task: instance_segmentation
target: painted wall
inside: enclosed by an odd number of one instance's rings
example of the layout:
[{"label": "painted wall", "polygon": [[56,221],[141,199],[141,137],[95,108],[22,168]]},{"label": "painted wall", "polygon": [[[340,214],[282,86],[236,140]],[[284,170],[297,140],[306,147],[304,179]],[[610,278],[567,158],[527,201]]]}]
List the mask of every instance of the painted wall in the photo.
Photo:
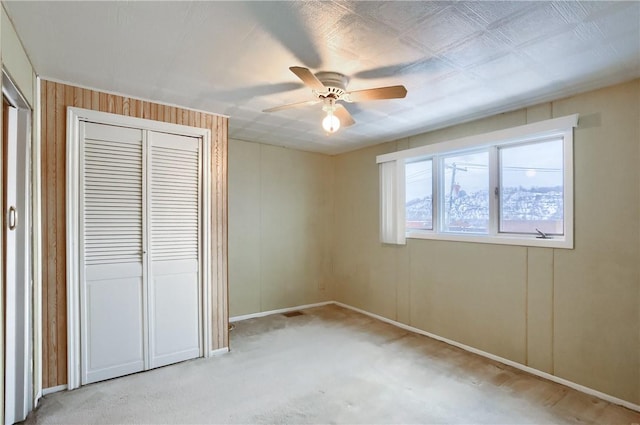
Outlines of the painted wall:
[{"label": "painted wall", "polygon": [[[341,155],[335,158],[335,200],[333,258],[335,286],[333,294],[336,300],[483,350],[635,403],[640,400],[640,79],[628,83]],[[406,246],[383,246],[378,241],[378,169],[374,159],[379,154],[520,125],[574,113],[580,113],[579,127],[575,129],[575,250],[565,250],[410,239]]]},{"label": "painted wall", "polygon": [[7,14],[3,6],[1,15],[0,32],[2,59],[2,65],[8,72],[14,82],[25,98],[29,105],[34,106],[35,92],[35,73],[31,63]]},{"label": "painted wall", "polygon": [[230,298],[230,316],[235,316],[330,300],[332,215],[333,211],[333,162],[330,156],[230,139],[229,144],[229,266]]}]

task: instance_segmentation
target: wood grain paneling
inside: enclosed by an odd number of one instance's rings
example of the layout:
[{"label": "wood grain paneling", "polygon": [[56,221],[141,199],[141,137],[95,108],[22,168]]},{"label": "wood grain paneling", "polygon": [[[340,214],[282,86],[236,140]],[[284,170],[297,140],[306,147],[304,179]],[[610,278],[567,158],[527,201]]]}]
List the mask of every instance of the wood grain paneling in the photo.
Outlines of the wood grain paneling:
[{"label": "wood grain paneling", "polygon": [[215,205],[212,209],[212,248],[214,275],[211,305],[213,306],[212,343],[214,349],[228,347],[227,254],[227,134],[228,118],[100,92],[49,81],[42,80],[41,96],[42,172],[43,262],[43,389],[67,384],[66,297],[66,202],[65,198],[66,126],[67,107],[71,106],[111,113],[172,123],[178,123],[211,130],[212,140],[212,174],[215,180],[212,184],[212,201]]}]

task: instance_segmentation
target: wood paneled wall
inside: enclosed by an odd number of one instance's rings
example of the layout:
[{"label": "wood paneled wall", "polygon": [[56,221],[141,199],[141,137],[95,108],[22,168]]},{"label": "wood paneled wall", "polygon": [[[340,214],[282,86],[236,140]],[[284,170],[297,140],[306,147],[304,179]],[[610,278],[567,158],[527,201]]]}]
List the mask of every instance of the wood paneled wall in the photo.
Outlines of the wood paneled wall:
[{"label": "wood paneled wall", "polygon": [[67,107],[71,106],[122,115],[210,129],[212,134],[212,176],[215,180],[211,186],[215,192],[212,196],[213,208],[212,234],[213,276],[211,302],[214,317],[212,341],[213,349],[228,347],[227,228],[227,138],[228,118],[100,92],[49,81],[42,80],[41,91],[42,204],[43,254],[42,294],[43,298],[43,389],[67,384],[66,295],[66,200],[65,196]]}]

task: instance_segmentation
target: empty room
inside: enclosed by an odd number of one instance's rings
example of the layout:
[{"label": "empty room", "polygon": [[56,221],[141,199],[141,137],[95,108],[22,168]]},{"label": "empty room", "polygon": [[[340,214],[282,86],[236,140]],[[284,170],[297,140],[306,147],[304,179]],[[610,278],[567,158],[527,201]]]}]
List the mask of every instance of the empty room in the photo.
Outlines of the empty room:
[{"label": "empty room", "polygon": [[640,1],[1,1],[0,15],[2,225],[0,229],[0,424],[259,423],[640,424]]}]

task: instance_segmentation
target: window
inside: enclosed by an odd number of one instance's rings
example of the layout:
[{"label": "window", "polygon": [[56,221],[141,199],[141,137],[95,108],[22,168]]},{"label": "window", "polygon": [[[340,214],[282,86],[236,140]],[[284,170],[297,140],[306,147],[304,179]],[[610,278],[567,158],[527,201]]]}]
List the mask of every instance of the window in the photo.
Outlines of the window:
[{"label": "window", "polygon": [[563,139],[553,140],[499,148],[500,176],[500,205],[499,229],[501,233],[528,234],[537,234],[537,229],[548,235],[563,235],[564,222],[563,205]]},{"label": "window", "polygon": [[379,156],[377,160],[386,171],[381,174],[381,210],[395,213],[381,215],[381,229],[392,228],[396,231],[396,238],[382,238],[383,242],[403,244],[405,240],[399,233],[409,238],[418,238],[565,248],[573,248],[573,129],[577,124],[578,114],[486,134],[416,148]]},{"label": "window", "polygon": [[442,158],[441,177],[441,183],[444,187],[440,200],[442,223],[442,231],[447,232],[474,233],[487,233],[489,226],[489,184],[488,161],[488,150],[459,154]]},{"label": "window", "polygon": [[433,202],[432,198],[433,194],[433,172],[432,159],[422,160],[407,163],[405,167],[406,195],[406,229],[414,229],[429,230],[433,229]]}]

